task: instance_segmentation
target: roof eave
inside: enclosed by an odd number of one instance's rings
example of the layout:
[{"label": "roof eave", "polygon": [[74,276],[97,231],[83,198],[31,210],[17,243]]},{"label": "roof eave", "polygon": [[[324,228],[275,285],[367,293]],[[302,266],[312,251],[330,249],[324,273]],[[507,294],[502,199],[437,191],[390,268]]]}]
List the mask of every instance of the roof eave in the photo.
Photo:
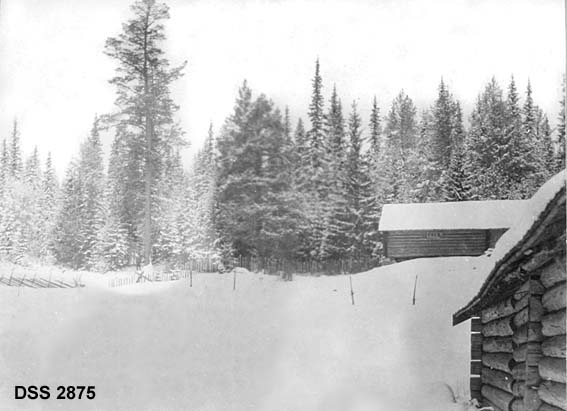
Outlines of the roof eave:
[{"label": "roof eave", "polygon": [[498,262],[494,266],[481,288],[479,292],[468,304],[453,315],[453,325],[457,325],[469,319],[479,313],[488,302],[484,301],[490,298],[494,284],[507,280],[507,276],[515,274],[521,281],[526,274],[521,272],[516,272],[516,267],[527,257],[526,252],[535,245],[546,231],[547,225],[559,211],[557,206],[565,202],[565,185],[548,204],[540,215],[526,232],[520,241]]}]

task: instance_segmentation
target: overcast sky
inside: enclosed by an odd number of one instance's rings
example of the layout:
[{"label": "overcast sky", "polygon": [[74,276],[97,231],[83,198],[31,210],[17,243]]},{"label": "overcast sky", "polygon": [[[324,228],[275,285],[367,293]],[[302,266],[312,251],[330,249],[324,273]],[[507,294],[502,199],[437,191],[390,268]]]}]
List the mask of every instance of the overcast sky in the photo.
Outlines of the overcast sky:
[{"label": "overcast sky", "polygon": [[[439,81],[442,76],[468,113],[480,91],[493,74],[504,88],[513,73],[522,94],[530,77],[536,101],[548,114],[554,125],[559,109],[561,80],[565,67],[564,5],[562,0],[452,0],[416,1],[382,0],[336,1],[169,0],[171,19],[166,23],[168,39],[167,52],[172,64],[188,61],[185,77],[174,86],[174,97],[181,107],[178,117],[193,147],[184,154],[188,159],[202,141],[212,120],[216,132],[231,112],[238,87],[246,77],[254,93],[265,93],[280,106],[289,105],[294,124],[298,116],[305,116],[316,57],[320,58],[326,100],[335,82],[345,108],[356,98],[366,123],[372,98],[376,94],[383,114],[387,113],[392,99],[402,87],[422,110],[435,99]],[[94,115],[111,112],[114,100],[114,89],[106,82],[113,74],[115,63],[103,54],[105,39],[119,33],[123,22],[130,16],[128,7],[131,1],[115,0],[0,0],[0,138],[9,137],[13,119],[18,118],[24,152],[28,154],[37,144],[43,159],[50,150],[60,176],[71,158],[77,154],[80,142],[88,135]],[[105,137],[105,145],[110,146],[110,136]]]}]

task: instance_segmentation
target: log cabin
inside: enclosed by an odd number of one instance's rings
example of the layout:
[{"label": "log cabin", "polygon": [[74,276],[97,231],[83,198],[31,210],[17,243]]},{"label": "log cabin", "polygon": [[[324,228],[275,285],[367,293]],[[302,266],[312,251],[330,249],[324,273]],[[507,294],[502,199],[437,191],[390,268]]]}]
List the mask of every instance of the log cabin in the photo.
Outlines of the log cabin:
[{"label": "log cabin", "polygon": [[493,248],[497,240],[518,220],[527,204],[526,200],[498,200],[494,201],[474,201],[408,204],[384,204],[379,225],[385,256],[397,260],[425,257],[458,256],[477,256],[483,254],[488,248]]},{"label": "log cabin", "polygon": [[488,262],[486,279],[477,294],[468,304],[453,315],[453,325],[471,319],[471,375],[470,384],[471,396],[479,401],[484,406],[491,407],[496,411],[522,410],[529,411],[554,411],[567,410],[566,382],[566,306],[567,298],[565,253],[566,243],[566,217],[565,176],[563,171],[547,182],[531,199],[523,217],[498,241]]}]

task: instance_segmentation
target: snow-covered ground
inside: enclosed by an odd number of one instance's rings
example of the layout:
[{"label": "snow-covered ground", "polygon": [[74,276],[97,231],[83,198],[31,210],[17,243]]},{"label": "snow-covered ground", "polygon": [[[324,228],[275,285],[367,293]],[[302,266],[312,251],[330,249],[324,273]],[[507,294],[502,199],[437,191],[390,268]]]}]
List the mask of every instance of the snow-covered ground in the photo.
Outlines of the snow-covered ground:
[{"label": "snow-covered ground", "polygon": [[[110,289],[93,280],[94,286],[76,289],[31,289],[0,286],[0,409],[181,410],[461,410],[468,397],[469,347],[469,323],[452,327],[451,315],[467,301],[483,282],[481,265],[486,263],[486,257],[412,260],[352,276],[356,305],[351,304],[348,276],[295,277],[293,282],[240,270],[237,275],[237,291],[232,290],[233,274],[195,274],[192,289],[187,280],[140,284]],[[96,398],[92,400],[55,400],[53,394],[57,385],[96,385]],[[48,400],[13,400],[14,385],[51,385],[52,398]],[[413,286],[417,274],[416,306],[412,305]]]}]

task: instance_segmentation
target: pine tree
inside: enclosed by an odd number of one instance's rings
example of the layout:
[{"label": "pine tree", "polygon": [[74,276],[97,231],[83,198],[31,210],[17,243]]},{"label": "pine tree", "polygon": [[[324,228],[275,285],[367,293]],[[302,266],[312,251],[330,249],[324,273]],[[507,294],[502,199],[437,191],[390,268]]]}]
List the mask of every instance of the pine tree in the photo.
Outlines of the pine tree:
[{"label": "pine tree", "polygon": [[152,249],[156,229],[152,215],[157,201],[157,188],[164,165],[164,153],[172,152],[183,144],[179,127],[174,121],[173,114],[178,108],[170,97],[169,86],[181,76],[185,64],[171,69],[162,48],[165,38],[163,20],[169,18],[168,7],[153,0],[137,0],[131,8],[135,17],[123,25],[123,32],[116,37],[107,39],[105,53],[118,62],[117,75],[109,81],[116,86],[118,96],[115,103],[118,111],[109,118],[114,125],[127,127],[126,133],[133,135],[129,142],[134,150],[142,155],[143,208],[132,210],[142,216],[143,255],[146,263],[151,263]]}]

